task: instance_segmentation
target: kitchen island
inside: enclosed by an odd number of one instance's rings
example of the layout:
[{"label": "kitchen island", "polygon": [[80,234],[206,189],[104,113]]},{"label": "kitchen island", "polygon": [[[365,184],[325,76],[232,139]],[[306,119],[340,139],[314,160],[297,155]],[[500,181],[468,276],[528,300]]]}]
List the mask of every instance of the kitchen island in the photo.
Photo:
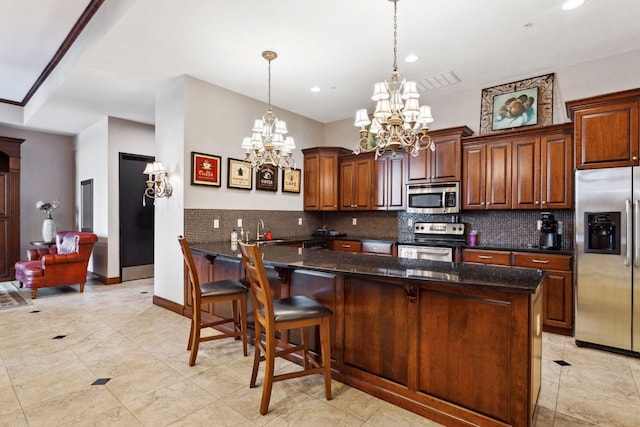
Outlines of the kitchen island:
[{"label": "kitchen island", "polygon": [[[331,342],[333,378],[366,392],[446,425],[531,426],[540,385],[542,284],[545,274],[542,270],[401,259],[395,257],[332,251],[324,249],[304,249],[264,243],[261,248],[270,282],[276,296],[306,295],[322,303],[333,311]],[[227,278],[245,278],[238,250],[228,242],[191,243],[201,280],[217,280]],[[283,340],[299,344],[301,336],[294,332],[280,336]],[[185,315],[190,315],[189,283],[185,287]],[[225,315],[221,307],[211,308],[211,314]],[[311,348],[318,348],[319,338],[312,337]]]}]

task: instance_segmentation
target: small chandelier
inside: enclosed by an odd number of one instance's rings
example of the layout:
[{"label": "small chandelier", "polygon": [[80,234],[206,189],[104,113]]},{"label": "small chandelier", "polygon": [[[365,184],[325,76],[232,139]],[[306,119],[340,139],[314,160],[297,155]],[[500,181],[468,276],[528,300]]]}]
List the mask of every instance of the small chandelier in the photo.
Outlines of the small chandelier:
[{"label": "small chandelier", "polygon": [[172,187],[167,178],[168,174],[162,162],[158,161],[154,161],[153,163],[147,163],[143,174],[148,174],[150,178],[146,181],[147,187],[143,195],[143,206],[146,206],[146,200],[145,196],[154,199],[172,196]]},{"label": "small chandelier", "polygon": [[244,161],[251,164],[252,168],[262,169],[264,165],[272,165],[281,169],[290,169],[294,167],[295,163],[292,157],[292,153],[295,148],[294,140],[291,136],[285,137],[288,132],[285,121],[279,120],[272,110],[271,103],[271,61],[277,58],[277,53],[272,51],[263,51],[261,56],[269,62],[268,71],[268,106],[267,111],[262,118],[254,121],[252,137],[245,137],[241,146],[245,151],[246,155]]},{"label": "small chandelier", "polygon": [[[435,152],[435,146],[428,134],[427,124],[433,121],[430,106],[419,106],[419,96],[415,81],[407,81],[398,73],[397,58],[397,0],[388,0],[394,2],[394,9],[393,70],[390,81],[375,83],[372,100],[377,102],[375,111],[371,121],[366,109],[361,109],[356,112],[355,126],[360,127],[360,139],[353,153],[375,151],[375,157],[382,155],[389,149],[395,154],[400,148],[413,156],[417,156],[420,150],[428,146]],[[371,124],[370,129],[365,127]]]}]

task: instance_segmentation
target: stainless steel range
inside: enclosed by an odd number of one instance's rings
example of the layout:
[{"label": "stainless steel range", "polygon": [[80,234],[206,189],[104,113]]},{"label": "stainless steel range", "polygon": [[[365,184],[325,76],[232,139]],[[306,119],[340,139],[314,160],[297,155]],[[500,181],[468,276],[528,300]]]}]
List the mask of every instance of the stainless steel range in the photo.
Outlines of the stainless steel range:
[{"label": "stainless steel range", "polygon": [[429,222],[418,222],[414,224],[414,244],[400,244],[398,247],[398,257],[405,258],[452,262],[454,259],[454,248],[465,244],[465,223]]}]

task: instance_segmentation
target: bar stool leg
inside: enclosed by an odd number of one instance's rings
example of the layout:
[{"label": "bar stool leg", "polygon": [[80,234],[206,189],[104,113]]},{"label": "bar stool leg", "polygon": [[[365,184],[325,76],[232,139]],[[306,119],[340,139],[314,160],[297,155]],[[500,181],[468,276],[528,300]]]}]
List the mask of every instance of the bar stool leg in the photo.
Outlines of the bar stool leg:
[{"label": "bar stool leg", "polygon": [[201,329],[200,327],[201,323],[201,316],[200,307],[195,307],[192,316],[192,331],[191,350],[189,362],[189,366],[194,366],[196,361],[197,353],[199,348]]},{"label": "bar stool leg", "polygon": [[261,328],[260,323],[256,320],[254,324],[255,332],[254,360],[252,374],[250,384],[250,388],[254,388],[256,385],[257,376],[258,372],[261,355]]},{"label": "bar stool leg", "polygon": [[247,304],[246,295],[240,299],[240,318],[243,347],[244,356],[248,356],[247,343],[247,320],[246,322],[247,316]]},{"label": "bar stool leg", "polygon": [[260,409],[260,414],[265,415],[268,411],[273,383],[275,356],[275,337],[269,334],[265,338],[266,345],[265,346],[266,353],[265,370],[262,398]]},{"label": "bar stool leg", "polygon": [[324,370],[325,396],[327,400],[332,400],[331,391],[331,362],[330,339],[330,317],[323,317],[320,327],[320,333],[321,347],[322,359]]}]

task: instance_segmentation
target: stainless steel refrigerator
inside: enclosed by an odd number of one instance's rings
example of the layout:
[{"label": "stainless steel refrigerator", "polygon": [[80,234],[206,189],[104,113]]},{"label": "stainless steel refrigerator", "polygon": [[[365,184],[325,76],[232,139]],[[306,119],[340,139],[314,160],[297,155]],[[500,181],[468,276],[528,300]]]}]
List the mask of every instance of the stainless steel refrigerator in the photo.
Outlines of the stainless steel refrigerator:
[{"label": "stainless steel refrigerator", "polygon": [[577,271],[575,284],[576,298],[575,338],[577,344],[594,344],[632,352],[640,352],[640,167],[626,167],[577,171],[575,175],[576,190],[575,229],[576,242],[575,247]]}]

